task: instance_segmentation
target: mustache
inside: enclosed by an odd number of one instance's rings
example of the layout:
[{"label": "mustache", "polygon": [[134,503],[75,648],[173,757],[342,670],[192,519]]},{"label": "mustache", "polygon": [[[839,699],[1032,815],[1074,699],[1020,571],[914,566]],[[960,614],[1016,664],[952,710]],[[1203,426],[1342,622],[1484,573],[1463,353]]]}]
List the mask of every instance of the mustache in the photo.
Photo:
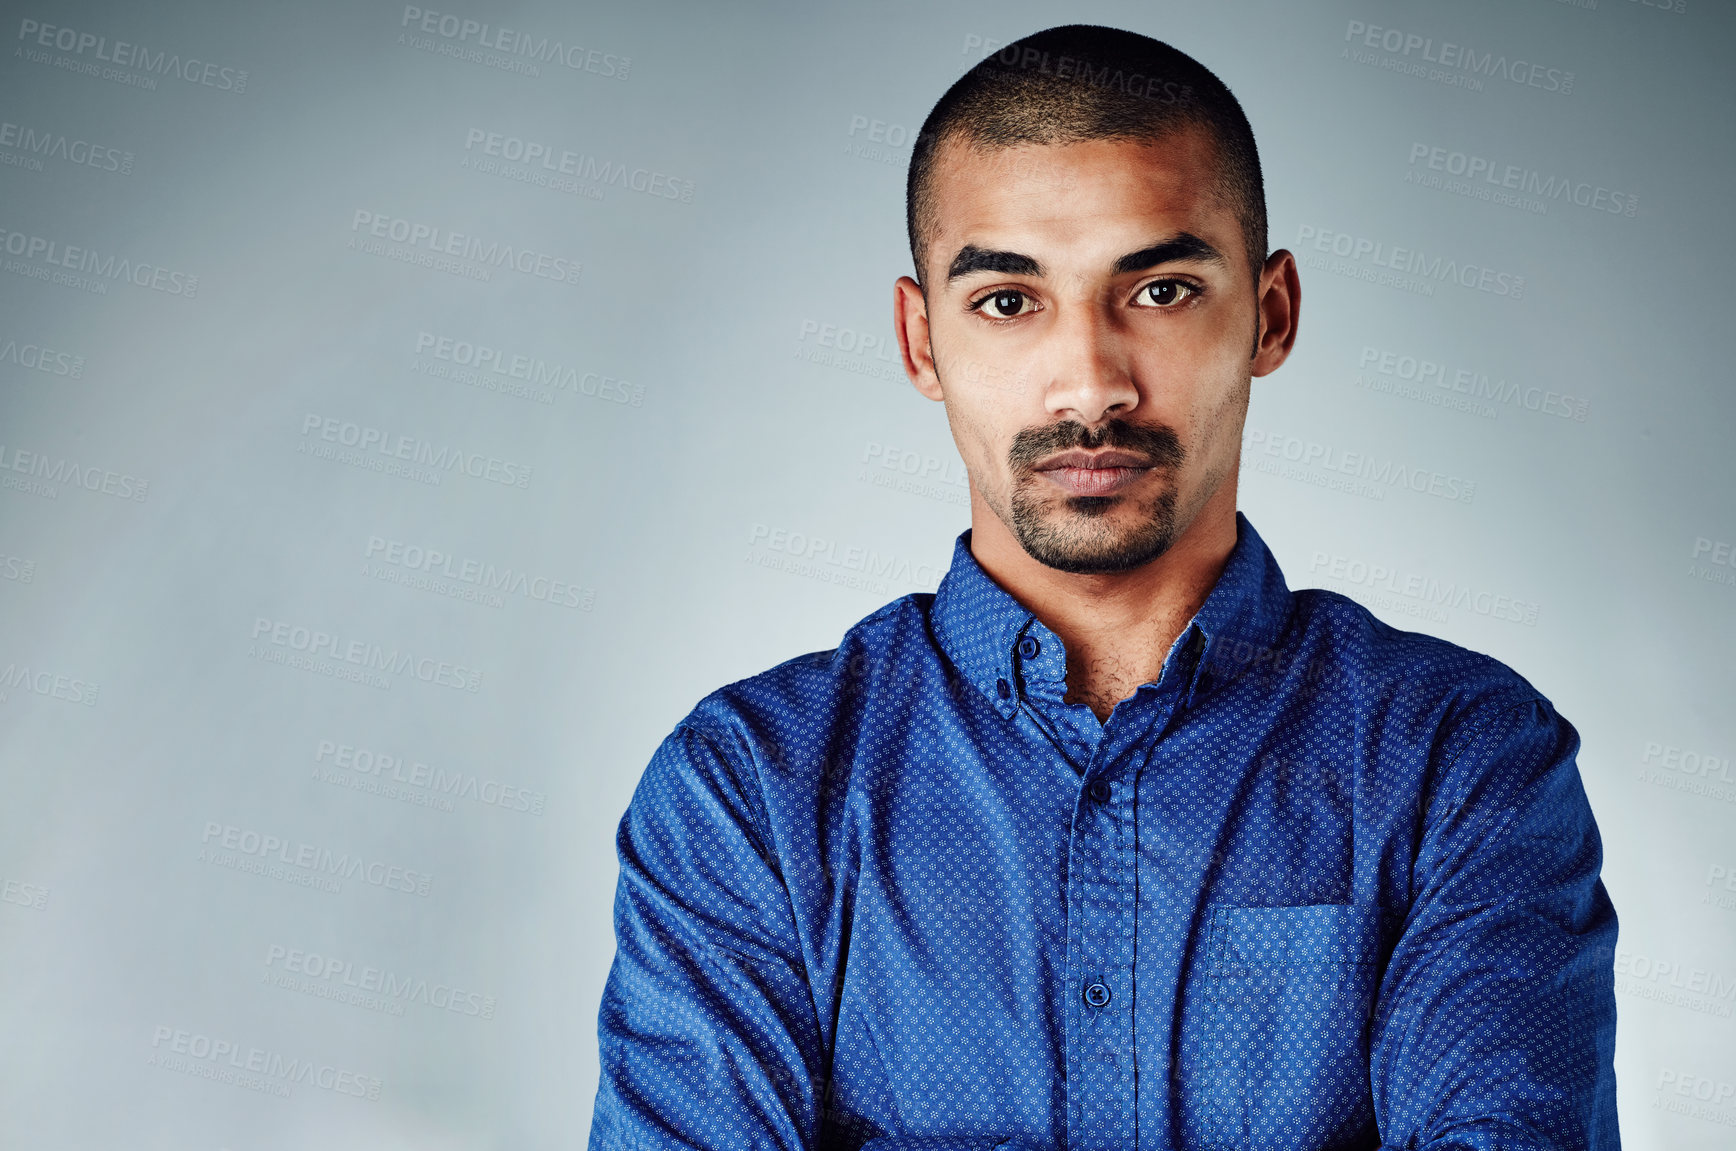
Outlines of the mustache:
[{"label": "mustache", "polygon": [[1113,418],[1094,430],[1078,421],[1070,420],[1024,429],[1017,433],[1009,450],[1008,460],[1015,472],[1026,473],[1038,462],[1059,452],[1074,449],[1089,450],[1111,447],[1132,452],[1147,457],[1159,468],[1176,469],[1183,463],[1186,453],[1176,432],[1164,424],[1137,424]]}]

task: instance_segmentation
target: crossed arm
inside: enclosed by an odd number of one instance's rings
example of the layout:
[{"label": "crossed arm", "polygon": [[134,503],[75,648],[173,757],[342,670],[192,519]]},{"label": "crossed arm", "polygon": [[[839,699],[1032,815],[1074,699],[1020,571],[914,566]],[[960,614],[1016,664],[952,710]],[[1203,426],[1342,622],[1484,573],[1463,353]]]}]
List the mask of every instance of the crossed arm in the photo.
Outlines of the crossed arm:
[{"label": "crossed arm", "polygon": [[[1383,1148],[1419,1151],[1495,1151],[1617,1147],[1612,1071],[1614,913],[1598,879],[1602,850],[1574,761],[1578,736],[1539,700],[1488,715],[1458,738],[1418,835],[1408,920],[1385,968],[1369,1033],[1369,1076]],[[852,1116],[849,1101],[833,1098],[824,1002],[808,981],[809,962],[752,775],[719,751],[719,742],[684,723],[657,749],[619,830],[621,873],[615,908],[618,947],[599,1017],[601,1076],[589,1151],[663,1148],[902,1151],[1037,1151],[1008,1138],[942,1139],[879,1129]]]}]

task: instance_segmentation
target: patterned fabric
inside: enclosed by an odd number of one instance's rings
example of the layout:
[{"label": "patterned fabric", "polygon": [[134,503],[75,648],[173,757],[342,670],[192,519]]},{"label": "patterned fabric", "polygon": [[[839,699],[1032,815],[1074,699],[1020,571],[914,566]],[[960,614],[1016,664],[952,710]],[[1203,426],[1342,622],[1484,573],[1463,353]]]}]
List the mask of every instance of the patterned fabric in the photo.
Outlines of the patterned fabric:
[{"label": "patterned fabric", "polygon": [[1290,590],[1251,524],[1238,516],[1239,540],[1211,596],[1169,652],[1162,672],[1100,722],[1085,705],[1064,703],[1066,656],[1059,639],[980,569],[963,532],[938,592],[906,595],[854,625],[836,650],[806,655],[708,695],[656,750],[618,830],[617,947],[599,1018],[601,1074],[590,1148],[1042,1148],[1077,1151],[1183,1148],[1617,1148],[1613,1076],[1615,915],[1598,877],[1602,847],[1575,766],[1578,735],[1526,681],[1489,657],[1384,625],[1341,595]]}]

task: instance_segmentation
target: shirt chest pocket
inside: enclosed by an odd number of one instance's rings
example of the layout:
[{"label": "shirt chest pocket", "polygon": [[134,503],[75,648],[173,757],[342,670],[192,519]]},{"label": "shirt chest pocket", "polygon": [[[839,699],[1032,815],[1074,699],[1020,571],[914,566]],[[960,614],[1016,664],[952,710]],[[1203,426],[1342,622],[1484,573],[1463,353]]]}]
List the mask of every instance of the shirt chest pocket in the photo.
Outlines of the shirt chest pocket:
[{"label": "shirt chest pocket", "polygon": [[1277,1150],[1375,1146],[1366,1040],[1377,968],[1377,933],[1371,916],[1352,905],[1244,907],[1212,906],[1202,950],[1197,959],[1183,1036],[1181,1109],[1190,1147]]}]

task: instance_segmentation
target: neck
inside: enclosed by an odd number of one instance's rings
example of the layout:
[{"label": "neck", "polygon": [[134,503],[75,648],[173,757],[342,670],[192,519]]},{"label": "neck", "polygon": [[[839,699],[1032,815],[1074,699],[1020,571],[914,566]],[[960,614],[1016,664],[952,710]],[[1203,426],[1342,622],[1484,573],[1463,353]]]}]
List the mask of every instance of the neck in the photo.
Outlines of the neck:
[{"label": "neck", "polygon": [[1083,702],[1104,722],[1118,701],[1161,676],[1167,652],[1210,594],[1236,542],[1236,482],[1232,472],[1164,554],[1133,570],[1101,574],[1077,574],[1058,571],[1033,560],[972,486],[971,552],[984,571],[1061,639],[1067,651],[1067,702]]}]

